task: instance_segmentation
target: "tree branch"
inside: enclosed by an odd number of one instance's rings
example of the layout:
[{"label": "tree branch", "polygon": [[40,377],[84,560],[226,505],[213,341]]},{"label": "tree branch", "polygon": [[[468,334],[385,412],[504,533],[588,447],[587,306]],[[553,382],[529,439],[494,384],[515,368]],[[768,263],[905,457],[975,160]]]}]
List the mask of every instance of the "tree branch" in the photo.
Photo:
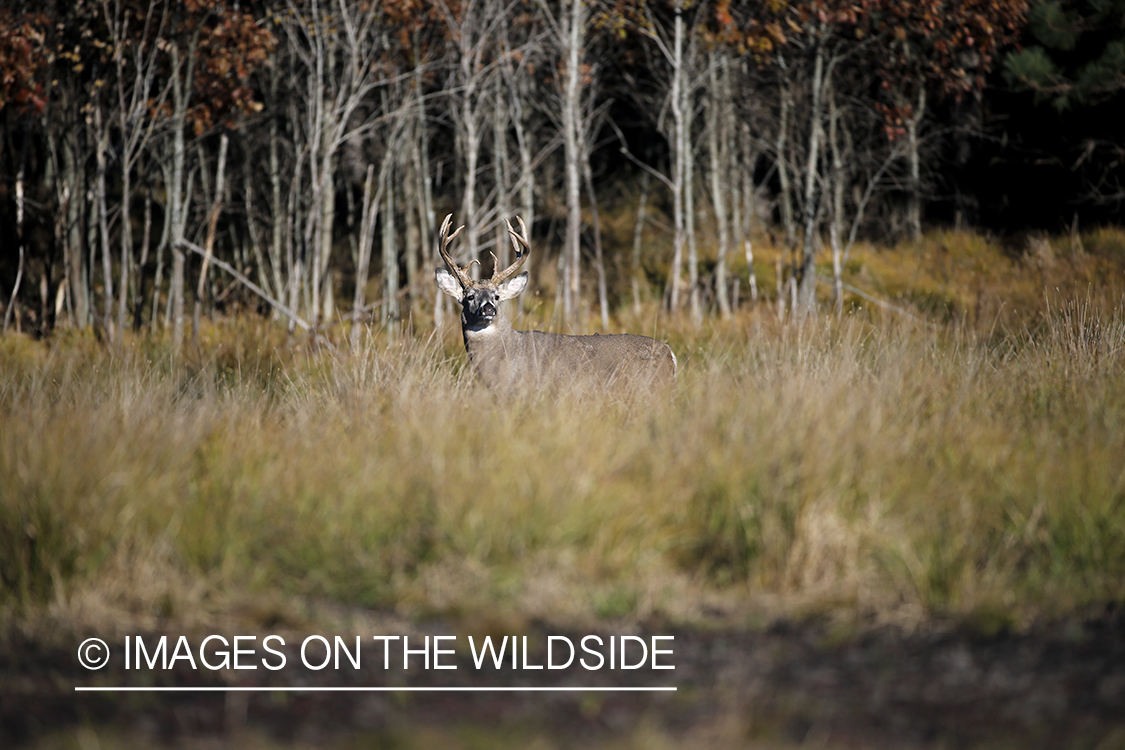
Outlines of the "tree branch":
[{"label": "tree branch", "polygon": [[228,263],[215,257],[199,246],[185,239],[182,239],[174,243],[180,247],[194,252],[228,273],[281,313],[285,315],[305,331],[312,331],[311,326],[298,315],[283,304],[268,294],[259,286]]}]

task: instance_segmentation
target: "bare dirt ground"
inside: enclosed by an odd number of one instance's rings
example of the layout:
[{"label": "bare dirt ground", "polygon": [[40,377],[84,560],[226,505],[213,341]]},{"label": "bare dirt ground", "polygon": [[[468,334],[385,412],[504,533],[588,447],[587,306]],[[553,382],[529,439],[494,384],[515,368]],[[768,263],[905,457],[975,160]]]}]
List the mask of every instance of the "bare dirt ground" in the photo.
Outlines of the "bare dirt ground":
[{"label": "bare dirt ground", "polygon": [[[674,631],[674,671],[476,671],[458,651],[459,670],[309,672],[289,666],[279,672],[212,672],[183,669],[145,674],[80,669],[73,651],[9,637],[0,658],[0,748],[89,746],[258,747],[372,746],[413,747],[576,747],[1085,748],[1099,750],[1125,749],[1125,607],[1111,606],[1086,618],[1072,618],[1022,634],[981,635],[950,628],[910,634],[890,628],[874,628],[844,637],[832,636],[824,623],[776,624],[762,632]],[[676,693],[213,693],[133,694],[75,693],[74,686],[112,684],[187,686],[254,685],[386,685],[397,686],[568,685],[676,685]],[[363,659],[382,665],[382,646],[365,647]],[[288,665],[299,663],[295,647],[288,645]]]}]

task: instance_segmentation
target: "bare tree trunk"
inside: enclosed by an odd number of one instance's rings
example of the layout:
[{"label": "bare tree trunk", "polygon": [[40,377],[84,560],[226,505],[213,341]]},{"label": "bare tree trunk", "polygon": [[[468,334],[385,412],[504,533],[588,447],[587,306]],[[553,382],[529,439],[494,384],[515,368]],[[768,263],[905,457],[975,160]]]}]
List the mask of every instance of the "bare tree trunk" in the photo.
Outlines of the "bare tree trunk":
[{"label": "bare tree trunk", "polygon": [[692,138],[694,108],[689,90],[686,86],[684,92],[685,97],[684,110],[685,117],[684,160],[684,181],[683,188],[685,237],[688,251],[689,303],[692,321],[697,325],[702,322],[702,309],[699,279],[699,262],[695,231],[694,154],[694,146]]},{"label": "bare tree trunk", "polygon": [[418,307],[422,285],[422,280],[419,275],[419,255],[422,244],[421,212],[416,209],[421,201],[420,189],[421,179],[417,172],[418,162],[416,137],[409,137],[411,151],[401,159],[403,202],[402,214],[405,225],[405,246],[403,250],[406,273],[406,287],[409,291],[409,304],[404,315],[411,322]]},{"label": "bare tree trunk", "polygon": [[256,216],[256,212],[253,199],[254,193],[253,170],[244,167],[243,172],[244,181],[243,186],[244,202],[248,234],[257,272],[258,285],[269,295],[275,298],[279,297],[279,288],[272,282],[270,270],[273,262],[267,262],[265,255],[262,251],[262,239]]},{"label": "bare tree trunk", "polygon": [[754,168],[756,160],[756,154],[748,125],[743,123],[740,130],[744,166],[742,177],[741,199],[736,205],[736,209],[745,217],[738,227],[736,235],[742,238],[748,270],[751,304],[756,303],[758,299],[758,288],[753,260],[752,243],[752,233],[755,210]]},{"label": "bare tree trunk", "polygon": [[378,197],[373,197],[374,166],[368,164],[364,186],[360,233],[357,254],[357,266],[350,342],[353,352],[358,351],[360,330],[360,316],[364,313],[366,286],[369,274],[369,267],[373,237],[374,223],[377,214]]},{"label": "bare tree trunk", "polygon": [[757,280],[755,271],[751,237],[748,235],[743,239],[745,257],[748,269],[748,283],[750,290],[750,300],[752,305],[756,303],[759,297]]},{"label": "bare tree trunk", "polygon": [[[421,201],[417,207],[421,232],[419,248],[423,262],[434,263],[434,249],[431,243],[435,233],[435,218],[432,193],[433,188],[429,160],[429,134],[426,108],[422,95],[423,85],[421,64],[414,68],[414,93],[417,107],[416,134],[414,141],[414,148]],[[436,331],[441,329],[446,308],[446,295],[439,293],[433,293],[433,318]],[[415,37],[415,50],[418,51],[418,41]]]},{"label": "bare tree trunk", "polygon": [[787,281],[787,287],[789,294],[789,303],[790,309],[796,311],[798,304],[798,288],[796,276],[791,276]]},{"label": "bare tree trunk", "polygon": [[180,73],[181,60],[178,47],[174,43],[170,47],[172,67],[173,100],[172,137],[172,182],[170,191],[171,235],[170,239],[173,261],[170,282],[170,301],[172,321],[172,348],[174,357],[180,353],[183,343],[185,267],[185,256],[180,242],[184,239],[187,208],[184,187],[186,151],[184,140],[184,132],[188,100],[188,93],[191,89],[193,47],[189,47],[186,65],[187,74],[181,80]]},{"label": "bare tree trunk", "polygon": [[11,318],[14,313],[18,332],[21,330],[20,316],[16,311],[18,307],[18,295],[22,280],[24,269],[25,248],[21,241],[18,248],[18,258],[17,273],[9,299],[9,303],[5,311],[3,330],[6,334]]},{"label": "bare tree trunk", "polygon": [[818,209],[817,191],[818,183],[818,168],[822,125],[821,120],[822,96],[824,73],[824,50],[822,41],[818,39],[815,53],[814,70],[811,88],[812,100],[808,149],[805,172],[804,204],[805,222],[803,244],[799,273],[799,305],[796,311],[799,320],[815,311],[816,270],[815,265],[815,238]]},{"label": "bare tree trunk", "polygon": [[[727,292],[727,278],[726,267],[729,244],[729,231],[726,207],[728,196],[730,155],[725,147],[729,142],[729,136],[724,125],[726,120],[720,106],[733,106],[729,98],[722,98],[725,88],[720,77],[720,68],[726,68],[720,53],[712,51],[709,69],[708,118],[707,126],[710,161],[710,174],[712,202],[717,227],[718,243],[715,276],[716,299],[723,319],[730,319],[731,307]],[[726,78],[724,69],[722,79]]]},{"label": "bare tree trunk", "polygon": [[784,265],[780,253],[775,261],[776,289],[777,311],[777,317],[779,322],[784,322],[786,309],[785,292],[785,284],[783,280],[784,270]]},{"label": "bare tree trunk", "polygon": [[674,162],[673,175],[673,208],[674,242],[671,275],[669,282],[669,308],[674,311],[679,308],[685,234],[684,204],[686,136],[684,104],[684,91],[685,87],[683,58],[684,30],[683,13],[685,0],[675,0],[675,11],[672,65],[671,107],[673,115]]},{"label": "bare tree trunk", "polygon": [[18,295],[24,271],[25,256],[24,237],[25,193],[25,176],[28,145],[28,132],[25,126],[23,133],[20,163],[17,173],[16,182],[17,228],[18,256],[17,274],[4,316],[3,331],[7,332],[11,316],[15,315],[17,323],[17,331],[20,327],[19,315],[16,311],[18,304]]},{"label": "bare tree trunk", "polygon": [[211,208],[209,213],[207,231],[204,247],[205,255],[200,269],[194,306],[192,331],[193,337],[193,342],[198,343],[198,334],[201,321],[201,309],[205,293],[209,267],[213,253],[218,220],[221,213],[223,200],[225,177],[225,165],[229,141],[227,133],[223,133],[220,140],[220,149],[216,171],[216,178]]},{"label": "bare tree trunk", "polygon": [[306,290],[310,297],[306,308],[309,323],[315,331],[319,325],[324,226],[326,215],[326,199],[327,183],[332,179],[330,120],[334,116],[331,89],[334,79],[334,33],[329,30],[318,4],[314,1],[310,21],[312,63],[308,83],[309,118],[307,146],[309,153],[309,179],[311,195],[303,233],[303,242],[308,279]]},{"label": "bare tree trunk", "polygon": [[787,249],[794,247],[796,242],[796,224],[793,209],[788,159],[789,153],[789,122],[792,105],[792,91],[786,59],[782,54],[778,57],[781,82],[779,97],[779,119],[776,143],[776,163],[779,181],[779,196],[783,226],[785,231],[785,241]]},{"label": "bare tree trunk", "polygon": [[[52,308],[50,302],[50,291],[55,264],[53,259],[45,259],[39,278],[38,288],[40,300],[39,331],[45,334],[50,331],[57,314],[52,315]],[[56,161],[48,146],[48,152],[43,160],[43,172],[40,184],[46,186],[54,185],[57,181]],[[25,157],[21,156],[21,169]],[[19,171],[16,178],[20,178]]]},{"label": "bare tree trunk", "polygon": [[[299,247],[294,245],[300,240],[295,219],[297,215],[303,164],[304,150],[298,151],[293,171],[293,175],[288,198],[288,205],[285,213],[288,230],[285,234],[286,252],[286,267],[288,271],[287,289],[288,297],[286,304],[290,310],[298,311],[301,289],[303,285],[303,273],[305,246],[303,241]],[[296,323],[290,316],[287,328],[289,335],[293,333]],[[294,104],[291,108],[291,117],[295,125],[297,117]]]},{"label": "bare tree trunk", "polygon": [[317,243],[319,250],[319,266],[317,274],[320,306],[319,319],[330,320],[335,312],[332,280],[330,270],[333,241],[333,234],[336,212],[335,157],[335,148],[325,148],[320,228],[320,237]]},{"label": "bare tree trunk", "polygon": [[330,320],[335,313],[330,269],[336,209],[336,192],[335,173],[338,136],[344,125],[341,120],[346,118],[346,113],[339,108],[336,88],[342,84],[336,78],[338,45],[335,34],[329,32],[324,73],[329,84],[324,87],[324,99],[320,173],[319,178],[321,185],[318,225],[319,235],[315,243],[317,264],[313,280],[316,286],[314,293],[314,303],[317,307],[312,322],[315,328],[317,320]]},{"label": "bare tree trunk", "polygon": [[583,146],[583,168],[588,197],[590,205],[595,248],[595,263],[597,276],[599,308],[602,330],[609,330],[609,308],[604,260],[597,200],[589,158],[589,150]]},{"label": "bare tree trunk", "polygon": [[[91,326],[98,326],[98,317],[95,293],[95,282],[97,255],[100,246],[98,217],[99,211],[97,204],[96,190],[85,187],[82,192],[86,197],[84,204],[84,213],[87,219],[85,225],[86,234],[84,247],[87,254],[85,261],[89,276],[88,280],[90,300],[89,322]],[[96,185],[96,168],[92,180]]]},{"label": "bare tree trunk", "polygon": [[[281,191],[282,180],[279,153],[278,113],[271,113],[269,120],[268,151],[268,164],[271,192],[270,196],[271,224],[270,260],[275,293],[280,297],[284,288],[281,273],[283,263],[282,248],[284,225]],[[280,72],[277,66],[273,66],[270,75],[271,99],[278,102],[277,88]],[[272,314],[276,319],[277,313],[275,309]]]},{"label": "bare tree trunk", "polygon": [[[425,125],[425,114],[424,109],[418,123],[421,132],[417,139],[419,192],[421,199],[418,207],[420,234],[418,251],[423,264],[432,259],[432,239],[435,234],[435,216],[433,204],[428,143],[428,131]],[[424,288],[431,289],[435,302],[435,319],[440,317],[439,313],[444,310],[446,295],[439,293],[426,284]]]},{"label": "bare tree trunk", "polygon": [[122,189],[120,223],[121,238],[119,280],[119,287],[120,293],[118,298],[116,328],[117,336],[116,341],[120,342],[124,336],[127,308],[127,299],[129,295],[130,266],[133,260],[130,204],[132,196],[130,159],[122,158]]},{"label": "bare tree trunk", "polygon": [[634,230],[631,269],[634,312],[639,315],[641,311],[640,286],[642,273],[640,253],[642,243],[649,188],[649,182],[650,176],[648,170],[643,170],[641,191]]},{"label": "bare tree trunk", "polygon": [[[399,283],[398,262],[396,243],[394,176],[394,168],[386,171],[384,195],[385,202],[382,220],[383,231],[382,238],[383,298],[383,319],[388,325],[388,329],[392,331],[399,318],[399,309],[397,296]],[[393,154],[387,153],[386,159],[394,160]]]},{"label": "bare tree trunk", "polygon": [[110,240],[108,226],[108,211],[106,193],[106,185],[108,134],[104,125],[100,100],[95,99],[94,112],[97,175],[96,180],[96,195],[102,264],[103,300],[103,326],[109,341],[116,341],[112,312],[115,299],[111,263]]},{"label": "bare tree trunk", "polygon": [[[170,213],[168,200],[170,180],[170,166],[166,159],[160,159],[161,174],[165,190],[165,201],[163,205],[164,219],[162,223],[162,235],[156,251],[157,265],[154,276],[151,312],[151,325],[155,328],[160,319],[160,301],[165,260],[165,250],[168,246],[171,233]],[[163,320],[164,327],[167,328],[168,316],[165,316]],[[170,293],[167,301],[170,301]]]},{"label": "bare tree trunk", "polygon": [[[727,140],[729,196],[730,207],[731,239],[732,245],[736,245],[745,235],[743,220],[743,190],[746,185],[746,175],[750,172],[752,186],[753,157],[748,143],[743,143],[743,128],[749,131],[749,125],[738,122],[733,92],[735,72],[744,73],[739,65],[733,71],[730,59],[724,58],[724,75],[721,80],[722,87],[717,95],[721,101],[726,103],[721,110],[723,121],[723,132]],[[750,217],[746,216],[746,225],[748,230]]]},{"label": "bare tree trunk", "polygon": [[133,328],[135,332],[140,330],[143,320],[145,268],[147,264],[151,245],[152,215],[152,189],[151,180],[146,179],[144,205],[141,253],[134,285],[133,306]]},{"label": "bare tree trunk", "polygon": [[494,76],[492,80],[492,94],[493,106],[490,110],[492,150],[493,186],[496,220],[493,227],[494,262],[501,268],[508,266],[509,248],[510,243],[502,219],[510,218],[509,195],[509,173],[506,126],[507,118],[507,109],[502,89],[502,81],[500,76]]},{"label": "bare tree trunk", "polygon": [[[525,219],[529,231],[534,231],[535,207],[534,201],[535,183],[532,136],[534,131],[525,120],[528,109],[524,107],[521,98],[521,87],[519,83],[527,79],[520,76],[511,90],[513,107],[512,123],[514,127],[520,160],[520,216]],[[527,304],[530,295],[521,295],[518,299],[521,305]],[[528,268],[535,260],[529,257],[523,268]]]},{"label": "bare tree trunk", "polygon": [[909,168],[908,223],[913,239],[920,240],[922,236],[922,209],[920,152],[920,145],[918,131],[925,112],[926,102],[926,92],[924,86],[920,86],[917,101],[912,116],[906,119],[906,132],[908,144]]},{"label": "bare tree trunk", "polygon": [[839,125],[840,113],[837,105],[835,91],[829,83],[829,144],[832,161],[831,183],[832,187],[832,213],[829,228],[832,253],[835,308],[838,317],[843,314],[843,286],[842,282],[843,258],[843,250],[841,240],[841,226],[844,218],[843,214],[844,208],[845,167],[839,143]]},{"label": "bare tree trunk", "polygon": [[[738,124],[733,105],[727,105],[724,110],[725,130],[729,139],[728,154],[739,154],[742,164],[741,169],[729,177],[729,190],[733,244],[742,243],[747,266],[749,293],[751,305],[758,301],[758,287],[754,265],[751,233],[753,210],[753,195],[754,189],[753,174],[755,156],[748,124]],[[721,98],[728,102],[732,101],[730,78],[730,69],[728,64],[727,76]],[[737,308],[739,304],[738,292],[740,281],[736,276],[734,280],[735,292],[732,307]],[[731,163],[736,169],[739,159],[731,157]]]},{"label": "bare tree trunk", "polygon": [[464,187],[462,198],[461,220],[466,227],[465,240],[472,278],[480,278],[480,218],[478,214],[477,184],[481,142],[481,119],[485,104],[487,78],[489,74],[483,61],[487,19],[475,0],[470,0],[460,6],[462,16],[459,23],[450,20],[451,30],[456,41],[459,58],[459,97],[453,107],[458,143],[464,165]]},{"label": "bare tree trunk", "polygon": [[[464,152],[465,166],[465,184],[462,208],[462,213],[467,230],[466,239],[469,260],[479,260],[479,230],[477,212],[476,191],[480,138],[476,120],[476,113],[471,105],[468,92],[463,106],[465,122]],[[479,277],[479,266],[473,263],[469,273],[475,278]]]},{"label": "bare tree trunk", "polygon": [[82,329],[89,325],[90,313],[88,268],[82,240],[83,210],[82,191],[79,186],[85,183],[79,176],[78,136],[76,132],[65,133],[62,140],[64,183],[60,211],[64,213],[66,224],[67,277],[69,281],[71,306],[74,325]]},{"label": "bare tree trunk", "polygon": [[570,0],[570,12],[566,28],[565,84],[563,98],[563,126],[567,215],[567,224],[564,257],[564,292],[563,296],[564,320],[569,324],[576,323],[580,307],[580,247],[581,215],[580,194],[581,144],[580,121],[581,115],[580,58],[585,29],[584,0]]},{"label": "bare tree trunk", "polygon": [[68,292],[69,249],[67,245],[66,226],[63,220],[65,213],[65,206],[62,197],[64,183],[59,164],[58,146],[52,128],[48,127],[48,118],[44,113],[43,124],[46,140],[46,163],[49,176],[43,183],[50,186],[58,197],[58,205],[53,217],[53,231],[55,247],[62,250],[62,276],[56,287],[52,328],[59,325],[64,309],[68,308],[69,297]]}]

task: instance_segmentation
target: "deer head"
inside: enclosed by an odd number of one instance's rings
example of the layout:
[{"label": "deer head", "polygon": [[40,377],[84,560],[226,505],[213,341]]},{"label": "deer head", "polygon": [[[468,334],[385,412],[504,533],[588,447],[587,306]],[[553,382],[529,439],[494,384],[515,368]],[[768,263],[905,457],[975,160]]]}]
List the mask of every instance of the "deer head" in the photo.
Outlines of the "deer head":
[{"label": "deer head", "polygon": [[514,262],[505,269],[500,269],[498,262],[491,278],[484,280],[473,280],[468,271],[475,259],[463,267],[459,266],[449,253],[449,245],[464,227],[460,226],[451,233],[452,213],[445,218],[440,231],[439,252],[447,268],[436,270],[437,284],[442,291],[456,299],[462,306],[462,321],[467,330],[479,330],[489,327],[499,314],[499,303],[517,296],[525,290],[528,282],[528,272],[518,273],[529,255],[530,247],[526,237],[527,230],[521,218],[517,217],[521,233],[515,231],[510,222],[504,219],[516,254]]}]

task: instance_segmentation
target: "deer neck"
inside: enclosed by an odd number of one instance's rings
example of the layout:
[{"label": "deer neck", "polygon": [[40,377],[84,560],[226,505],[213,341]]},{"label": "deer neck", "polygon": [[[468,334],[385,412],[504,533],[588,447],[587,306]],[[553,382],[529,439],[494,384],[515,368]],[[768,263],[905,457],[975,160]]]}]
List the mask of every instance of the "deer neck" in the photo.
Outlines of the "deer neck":
[{"label": "deer neck", "polygon": [[521,347],[520,336],[502,312],[498,313],[488,325],[471,326],[463,323],[463,333],[465,346],[471,363],[486,386],[497,392],[509,392],[520,379],[520,357]]}]

